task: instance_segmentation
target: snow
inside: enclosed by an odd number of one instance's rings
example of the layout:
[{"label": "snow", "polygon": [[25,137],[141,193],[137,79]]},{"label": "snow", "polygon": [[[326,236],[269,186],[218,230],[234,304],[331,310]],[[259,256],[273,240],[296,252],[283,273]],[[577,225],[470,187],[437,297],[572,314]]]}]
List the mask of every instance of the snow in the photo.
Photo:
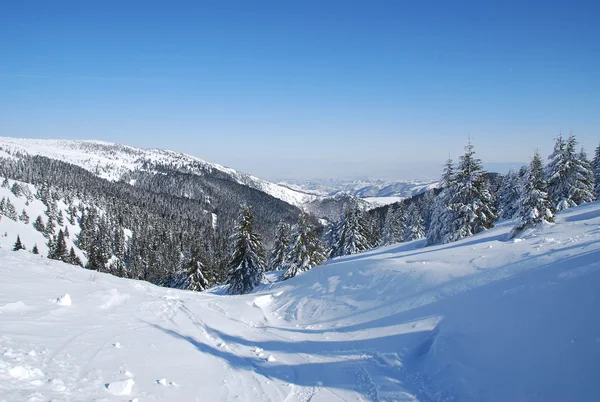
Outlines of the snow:
[{"label": "snow", "polygon": [[71,306],[72,303],[70,295],[67,293],[63,295],[62,295],[56,299],[56,303],[61,306]]},{"label": "snow", "polygon": [[372,208],[373,208],[385,205],[389,205],[398,202],[402,201],[405,197],[393,196],[387,196],[383,197],[365,197],[361,199],[369,203]]},{"label": "snow", "polygon": [[120,380],[109,383],[106,387],[109,392],[114,395],[121,396],[126,395],[130,395],[132,391],[133,387],[135,383],[133,379],[126,379],[124,380]]},{"label": "snow", "polygon": [[[12,153],[17,152],[30,155],[38,155],[67,162],[80,167],[102,178],[113,181],[119,181],[124,174],[136,170],[142,170],[145,162],[157,163],[190,169],[197,174],[201,174],[201,169],[221,171],[229,175],[238,183],[257,189],[283,201],[296,206],[315,200],[318,196],[263,180],[214,163],[210,163],[186,154],[167,150],[134,148],[129,146],[100,141],[56,140],[48,139],[32,139],[0,137],[0,155],[4,157],[12,157],[7,151]],[[135,181],[129,180],[130,185],[135,185]]]},{"label": "snow", "polygon": [[[598,289],[600,285],[600,203],[592,203],[557,214],[555,225],[544,225],[519,237],[518,243],[508,238],[513,222],[502,222],[495,228],[455,243],[423,248],[423,240],[379,248],[365,253],[338,258],[283,282],[263,283],[252,294],[237,296],[224,295],[221,287],[202,294],[157,287],[148,283],[97,273],[93,281],[87,270],[23,252],[13,252],[2,244],[0,259],[0,400],[195,400],[199,397],[206,400],[345,401],[538,401],[595,400],[600,390],[600,330]],[[74,302],[68,309],[50,301],[68,293]]]}]

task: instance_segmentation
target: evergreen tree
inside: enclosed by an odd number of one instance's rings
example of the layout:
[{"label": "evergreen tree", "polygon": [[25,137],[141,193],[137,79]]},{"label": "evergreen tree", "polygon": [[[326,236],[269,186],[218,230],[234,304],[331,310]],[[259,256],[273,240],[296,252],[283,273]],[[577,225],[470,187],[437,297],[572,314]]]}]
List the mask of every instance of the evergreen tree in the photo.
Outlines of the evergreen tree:
[{"label": "evergreen tree", "polygon": [[39,255],[39,251],[37,245],[38,244],[34,244],[33,248],[32,249],[32,253],[37,255],[38,253]]},{"label": "evergreen tree", "polygon": [[425,230],[422,216],[420,211],[418,207],[415,202],[414,202],[409,205],[406,215],[407,218],[403,237],[405,241],[410,241],[418,239],[425,237]]},{"label": "evergreen tree", "polygon": [[232,256],[227,266],[228,275],[226,282],[229,286],[228,293],[233,294],[244,294],[249,292],[262,281],[264,275],[263,272],[265,266],[264,255],[264,248],[261,240],[254,230],[254,219],[249,207],[243,205],[231,238],[233,245]]},{"label": "evergreen tree", "polygon": [[46,231],[45,226],[43,220],[41,216],[38,216],[35,221],[34,220],[33,226],[37,231],[41,233],[45,233]]},{"label": "evergreen tree", "polygon": [[475,157],[474,148],[469,138],[468,143],[457,167],[455,191],[452,195],[452,203],[457,214],[457,224],[455,232],[455,240],[470,236],[486,229],[493,227],[493,223],[497,218],[492,204],[493,202],[488,183],[485,179],[483,170],[481,160]]},{"label": "evergreen tree", "polygon": [[283,269],[286,264],[286,256],[288,251],[288,247],[290,243],[291,228],[290,225],[284,222],[280,222],[277,227],[276,231],[274,244],[270,254],[269,263],[269,270],[276,270]]},{"label": "evergreen tree", "polygon": [[68,255],[65,262],[67,262],[70,264],[74,265],[83,266],[83,265],[80,259],[75,252],[73,247],[71,247]]},{"label": "evergreen tree", "polygon": [[544,221],[553,222],[553,215],[551,202],[548,197],[547,188],[547,184],[544,175],[542,161],[538,152],[536,150],[528,170],[525,183],[520,200],[521,207],[518,213],[520,220],[517,226],[513,229],[512,234],[513,237],[521,231],[529,227]]},{"label": "evergreen tree", "polygon": [[288,279],[308,270],[315,266],[322,264],[326,259],[325,253],[323,247],[314,227],[310,224],[307,214],[302,214],[299,219],[298,223],[295,227],[285,260],[287,268],[283,275],[283,279]]},{"label": "evergreen tree", "polygon": [[17,197],[19,197],[22,193],[22,189],[20,185],[18,183],[14,182],[11,188],[11,192]]},{"label": "evergreen tree", "polygon": [[404,225],[403,218],[402,207],[394,208],[394,206],[390,205],[387,210],[384,221],[381,237],[381,245],[388,245],[403,241],[403,233]]},{"label": "evergreen tree", "polygon": [[594,173],[595,189],[595,194],[597,199],[600,199],[600,144],[599,144],[595,151],[594,159],[593,160],[592,165]]},{"label": "evergreen tree", "polygon": [[358,205],[350,205],[344,212],[343,216],[338,225],[335,235],[336,242],[331,253],[331,257],[343,256],[362,252],[371,248],[368,237],[369,235],[369,230],[363,214]]},{"label": "evergreen tree", "polygon": [[10,188],[10,184],[8,178],[4,178],[3,182],[2,183],[2,187],[5,188]]},{"label": "evergreen tree", "polygon": [[14,221],[17,221],[18,217],[18,215],[16,209],[9,199],[7,198],[4,204],[3,213],[5,216]]},{"label": "evergreen tree", "polygon": [[549,157],[550,162],[547,168],[548,186],[550,197],[555,204],[555,208],[558,212],[578,205],[582,203],[593,201],[594,197],[593,181],[589,162],[576,152],[576,148],[577,142],[574,135],[570,135],[566,143],[560,136],[556,141],[553,154]]},{"label": "evergreen tree", "polygon": [[446,186],[436,199],[434,208],[431,218],[431,222],[426,234],[428,245],[452,242],[492,227],[494,222],[497,218],[493,204],[493,199],[489,189],[489,185],[485,179],[481,160],[475,157],[474,148],[470,140],[465,148],[465,154],[461,157],[455,172],[447,173],[451,164],[447,163],[442,183]]},{"label": "evergreen tree", "polygon": [[49,253],[48,258],[54,259],[56,260],[67,261],[68,254],[67,247],[62,229],[60,229],[57,236],[55,241],[53,241],[53,248],[50,249]]},{"label": "evergreen tree", "polygon": [[70,235],[69,230],[67,225],[65,225],[64,230],[64,234],[65,238],[70,238]]},{"label": "evergreen tree", "polygon": [[504,177],[497,196],[499,215],[501,219],[512,219],[517,213],[520,207],[519,202],[524,182],[524,178],[527,170],[526,167],[522,167],[518,172],[511,170]]},{"label": "evergreen tree", "polygon": [[182,289],[200,292],[205,290],[209,287],[209,283],[202,272],[203,266],[200,260],[196,260],[191,264],[184,282]]},{"label": "evergreen tree", "polygon": [[22,213],[19,217],[19,220],[25,223],[25,224],[29,224],[30,220],[30,218],[24,208],[22,211]]},{"label": "evergreen tree", "polygon": [[13,247],[13,251],[15,251],[24,250],[25,248],[20,239],[20,235],[19,237],[18,235],[15,243]]}]

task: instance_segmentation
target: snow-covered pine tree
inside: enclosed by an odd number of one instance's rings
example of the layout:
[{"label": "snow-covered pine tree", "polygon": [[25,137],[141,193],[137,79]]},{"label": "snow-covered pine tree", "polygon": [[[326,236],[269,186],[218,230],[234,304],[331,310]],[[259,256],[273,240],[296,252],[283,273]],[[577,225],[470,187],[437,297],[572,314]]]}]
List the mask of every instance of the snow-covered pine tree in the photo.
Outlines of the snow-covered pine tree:
[{"label": "snow-covered pine tree", "polygon": [[362,252],[371,248],[368,238],[369,232],[362,211],[358,205],[349,205],[346,209],[337,227],[335,235],[336,243],[332,248],[331,257],[343,256]]},{"label": "snow-covered pine tree", "polygon": [[308,270],[315,266],[322,264],[326,259],[324,249],[314,227],[310,222],[307,214],[302,214],[292,234],[287,254],[285,259],[287,268],[283,275],[283,279],[288,279]]},{"label": "snow-covered pine tree", "polygon": [[425,237],[425,230],[422,216],[421,212],[415,202],[412,202],[407,209],[406,216],[406,220],[403,238],[404,238],[404,241],[410,241],[418,239]]},{"label": "snow-covered pine tree", "polygon": [[548,197],[547,188],[547,184],[544,175],[542,160],[539,154],[536,150],[527,172],[525,182],[520,199],[520,203],[521,207],[518,212],[519,222],[511,232],[511,236],[513,237],[523,230],[544,221],[549,222],[553,222],[552,204]]},{"label": "snow-covered pine tree", "polygon": [[519,202],[522,191],[526,171],[526,167],[524,165],[518,172],[511,170],[504,176],[502,183],[497,196],[499,212],[500,219],[512,219],[517,213],[519,209]]},{"label": "snow-covered pine tree", "polygon": [[18,215],[16,209],[12,203],[11,202],[9,198],[7,198],[4,205],[4,212],[3,212],[5,216],[14,221],[17,221],[18,217]]},{"label": "snow-covered pine tree", "polygon": [[185,279],[181,287],[182,289],[200,292],[205,290],[209,287],[209,283],[202,272],[203,266],[199,259],[195,259],[190,266]]},{"label": "snow-covered pine tree", "polygon": [[575,161],[576,169],[577,167],[576,176],[574,182],[575,184],[572,190],[571,197],[577,205],[594,201],[595,199],[595,185],[594,170],[591,162],[590,162],[584,149],[582,148],[579,154],[576,155]]},{"label": "snow-covered pine tree", "polygon": [[456,184],[452,187],[456,189],[452,196],[452,200],[453,208],[456,213],[457,221],[454,236],[455,240],[470,236],[492,227],[497,218],[493,205],[492,196],[489,190],[489,185],[485,178],[481,160],[475,157],[474,147],[469,139],[464,155],[460,157],[455,176]]},{"label": "snow-covered pine tree", "polygon": [[426,244],[431,245],[440,243],[444,244],[449,242],[454,241],[454,229],[456,213],[453,207],[453,196],[456,189],[456,175],[452,159],[448,159],[445,164],[442,176],[440,183],[442,190],[435,199],[435,203],[432,214],[430,224],[426,232]]},{"label": "snow-covered pine tree", "polygon": [[263,272],[265,266],[264,247],[260,238],[254,230],[254,218],[248,206],[242,206],[231,240],[233,244],[232,255],[227,267],[228,276],[226,282],[229,286],[227,290],[229,294],[244,294],[249,292],[262,281],[264,276]]},{"label": "snow-covered pine tree", "polygon": [[278,224],[276,229],[275,238],[272,250],[271,250],[268,267],[269,271],[284,269],[286,262],[286,257],[288,249],[290,242],[291,228],[289,224],[283,221]]},{"label": "snow-covered pine tree", "polygon": [[46,229],[42,218],[39,214],[38,216],[35,221],[34,220],[33,226],[37,231],[41,233],[45,233]]},{"label": "snow-covered pine tree", "polygon": [[66,259],[66,262],[73,265],[83,266],[83,265],[80,259],[76,254],[73,247],[71,247],[69,253],[69,254]]},{"label": "snow-covered pine tree", "polygon": [[594,172],[595,190],[595,194],[597,199],[600,199],[600,144],[599,144],[595,151],[594,158],[592,164],[592,165]]},{"label": "snow-covered pine tree", "polygon": [[593,201],[594,197],[593,183],[590,182],[590,173],[591,167],[588,162],[582,160],[581,155],[576,152],[576,148],[577,142],[574,135],[571,134],[565,143],[561,136],[557,138],[553,153],[549,156],[550,162],[547,167],[548,187],[550,197],[553,201],[557,211],[564,210],[578,205],[585,202]]},{"label": "snow-covered pine tree", "polygon": [[381,243],[383,245],[388,245],[403,241],[403,227],[404,223],[402,220],[402,216],[403,216],[400,204],[396,208],[393,204],[388,207],[385,217],[383,227],[382,226]]},{"label": "snow-covered pine tree", "polygon": [[30,218],[24,208],[22,211],[22,213],[19,217],[19,220],[25,223],[25,224],[29,224]]},{"label": "snow-covered pine tree", "polygon": [[64,236],[64,232],[60,229],[57,236],[55,241],[53,243],[53,248],[49,250],[48,258],[63,261],[67,261],[68,255],[67,247]]},{"label": "snow-covered pine tree", "polygon": [[37,255],[38,253],[39,255],[39,251],[37,245],[38,244],[34,244],[33,248],[32,249],[32,253]]},{"label": "snow-covered pine tree", "polygon": [[21,241],[20,236],[18,235],[15,243],[13,247],[13,251],[15,251],[24,250],[25,248]]}]

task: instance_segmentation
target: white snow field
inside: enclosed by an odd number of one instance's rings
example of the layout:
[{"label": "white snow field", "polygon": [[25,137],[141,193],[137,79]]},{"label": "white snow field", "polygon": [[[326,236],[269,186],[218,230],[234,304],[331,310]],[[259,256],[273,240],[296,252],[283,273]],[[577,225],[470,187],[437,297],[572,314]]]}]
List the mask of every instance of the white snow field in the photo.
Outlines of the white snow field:
[{"label": "white snow field", "polygon": [[[286,282],[266,284],[255,293],[242,296],[223,296],[223,287],[201,294],[156,287],[144,282],[121,279],[34,256],[27,251],[11,252],[4,244],[0,252],[0,401],[268,401],[599,401],[600,395],[600,203],[592,203],[560,214],[555,223],[508,241],[509,223],[453,244],[422,248],[422,241],[400,244],[334,260]],[[71,303],[59,303],[68,294]]]}]

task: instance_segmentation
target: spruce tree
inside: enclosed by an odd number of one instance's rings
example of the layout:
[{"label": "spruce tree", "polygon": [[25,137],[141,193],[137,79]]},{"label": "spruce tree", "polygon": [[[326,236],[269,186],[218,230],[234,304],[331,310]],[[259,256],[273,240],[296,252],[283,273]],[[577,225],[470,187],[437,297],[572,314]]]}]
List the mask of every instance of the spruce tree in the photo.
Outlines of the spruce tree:
[{"label": "spruce tree", "polygon": [[352,205],[347,207],[339,224],[338,224],[335,236],[336,242],[331,253],[331,257],[349,255],[359,253],[369,249],[372,247],[369,241],[369,229],[363,215],[362,211],[358,205]]},{"label": "spruce tree", "polygon": [[25,224],[29,224],[30,220],[30,218],[24,208],[22,211],[22,213],[19,217],[19,220],[25,223]]},{"label": "spruce tree", "polygon": [[408,207],[406,215],[407,219],[405,225],[404,236],[403,234],[404,241],[410,241],[418,239],[425,237],[425,230],[422,215],[416,203],[412,202]]},{"label": "spruce tree", "polygon": [[55,241],[53,243],[53,248],[49,252],[48,258],[64,261],[66,262],[68,258],[68,254],[67,247],[62,229],[60,229],[57,236]]},{"label": "spruce tree", "polygon": [[578,205],[582,203],[593,201],[594,197],[593,180],[591,172],[592,168],[584,154],[577,153],[576,148],[577,142],[574,135],[570,135],[566,143],[560,136],[556,141],[554,152],[549,156],[550,162],[547,167],[548,186],[550,198],[553,200],[556,210],[561,211]]},{"label": "spruce tree", "polygon": [[205,277],[202,271],[203,267],[202,263],[198,259],[191,264],[184,282],[182,289],[200,292],[206,290],[209,286],[209,282]]},{"label": "spruce tree", "polygon": [[69,253],[68,258],[67,256],[66,262],[67,262],[73,265],[83,266],[83,265],[80,259],[76,254],[73,247],[71,247]]},{"label": "spruce tree", "polygon": [[279,270],[284,268],[286,263],[286,256],[288,251],[288,247],[290,243],[291,228],[290,225],[282,221],[278,225],[276,229],[275,238],[274,244],[270,254],[268,270]]},{"label": "spruce tree", "polygon": [[403,214],[402,209],[400,205],[396,208],[392,205],[390,205],[387,210],[384,221],[381,237],[381,245],[388,245],[403,241],[403,225],[404,223],[402,219]]},{"label": "spruce tree", "polygon": [[323,246],[314,228],[310,222],[306,214],[301,214],[299,221],[295,228],[288,250],[286,258],[286,264],[287,268],[283,275],[283,279],[288,279],[308,270],[315,266],[322,264],[326,258]]},{"label": "spruce tree", "polygon": [[594,173],[595,189],[595,194],[597,199],[600,199],[600,144],[599,144],[595,151],[594,158],[592,164],[593,169]]},{"label": "spruce tree", "polygon": [[261,239],[254,230],[254,218],[248,206],[242,206],[242,208],[234,229],[234,234],[230,237],[233,244],[232,255],[227,266],[227,270],[228,274],[226,282],[229,285],[228,290],[228,294],[244,294],[249,292],[262,281],[264,275],[263,273],[265,265],[264,250]]},{"label": "spruce tree", "polygon": [[552,205],[547,192],[547,184],[544,175],[542,160],[539,154],[536,150],[527,172],[525,184],[523,188],[520,200],[521,207],[518,212],[519,222],[512,232],[513,237],[526,228],[533,226],[544,221],[549,222],[553,222],[553,218]]},{"label": "spruce tree", "polygon": [[15,251],[24,250],[25,248],[20,239],[20,236],[18,235],[15,243],[13,247],[13,251]]},{"label": "spruce tree", "polygon": [[488,183],[485,179],[481,160],[475,157],[474,148],[470,139],[465,149],[465,154],[461,157],[457,167],[456,178],[456,191],[452,196],[452,203],[457,214],[457,226],[455,232],[455,240],[470,236],[489,228],[493,227],[493,223],[497,218],[495,211],[493,207],[493,202]]},{"label": "spruce tree", "polygon": [[34,220],[33,226],[37,231],[41,233],[45,233],[46,230],[45,227],[43,220],[41,216],[38,216],[35,221]]},{"label": "spruce tree", "polygon": [[38,253],[39,255],[39,251],[37,245],[38,244],[34,244],[33,248],[32,249],[32,253],[37,255]]}]

